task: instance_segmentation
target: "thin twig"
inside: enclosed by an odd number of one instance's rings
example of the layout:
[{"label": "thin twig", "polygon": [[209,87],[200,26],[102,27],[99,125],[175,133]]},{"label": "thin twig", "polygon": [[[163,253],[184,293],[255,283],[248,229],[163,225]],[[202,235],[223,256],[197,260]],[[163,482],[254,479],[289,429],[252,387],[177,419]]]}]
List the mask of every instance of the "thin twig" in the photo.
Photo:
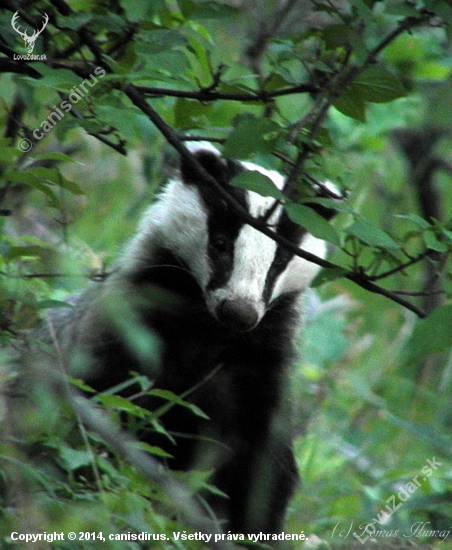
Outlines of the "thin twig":
[{"label": "thin twig", "polygon": [[[172,506],[193,530],[213,535],[208,546],[216,550],[232,550],[234,546],[223,540],[217,540],[215,536],[222,533],[221,528],[217,522],[208,518],[183,484],[176,480],[172,474],[158,461],[150,455],[138,448],[138,442],[129,435],[119,430],[107,416],[94,408],[90,401],[69,387],[65,378],[53,369],[44,368],[51,389],[55,395],[65,400],[78,419],[92,431],[98,434],[106,444],[158,486],[170,501]],[[42,380],[43,373],[40,369],[39,375]]]},{"label": "thin twig", "polygon": [[369,276],[369,280],[371,280],[374,282],[387,278],[395,274],[405,270],[415,264],[418,263],[428,257],[428,256],[435,251],[428,249],[421,253],[417,256],[411,259],[407,262],[387,271],[377,275],[373,276]]},{"label": "thin twig", "polygon": [[316,86],[308,83],[304,83],[296,86],[271,91],[261,90],[251,91],[247,93],[228,93],[218,92],[208,88],[201,89],[196,91],[182,90],[144,86],[136,86],[137,90],[151,97],[155,98],[164,96],[167,97],[176,97],[197,100],[201,102],[205,102],[219,100],[227,100],[245,102],[250,102],[259,101],[266,102],[278,97],[289,95],[304,93],[315,93],[317,90]]}]

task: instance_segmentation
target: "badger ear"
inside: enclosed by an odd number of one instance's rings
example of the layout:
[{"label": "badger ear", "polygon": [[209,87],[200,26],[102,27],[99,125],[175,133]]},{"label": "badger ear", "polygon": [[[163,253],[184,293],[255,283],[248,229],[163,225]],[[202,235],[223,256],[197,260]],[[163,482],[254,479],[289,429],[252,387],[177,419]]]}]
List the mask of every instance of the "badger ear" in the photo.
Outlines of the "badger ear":
[{"label": "badger ear", "polygon": [[[239,162],[226,159],[220,155],[219,151],[209,144],[204,145],[192,145],[189,149],[192,153],[194,157],[206,172],[216,179],[217,182],[224,186],[235,176],[239,173],[244,170],[244,166]],[[180,169],[183,182],[189,185],[205,185],[205,183],[198,173],[186,160],[182,159]]]},{"label": "badger ear", "polygon": [[[194,152],[193,151],[193,156],[204,169],[205,170],[220,183],[224,183],[227,170],[226,162],[221,157],[219,153],[208,149],[200,149]],[[203,185],[204,183],[196,170],[184,159],[182,159],[180,168],[183,182],[187,184],[198,185]]]},{"label": "badger ear", "polygon": [[[315,198],[322,198],[330,199],[332,203],[337,202],[346,198],[346,195],[340,193],[338,189],[335,184],[331,183],[330,181],[326,181],[321,184],[319,183],[317,184]],[[329,220],[334,217],[337,213],[337,211],[334,207],[330,207],[327,205],[314,202],[312,203],[306,200],[306,205],[310,207],[327,220]]]},{"label": "badger ear", "polygon": [[317,203],[313,203],[308,202],[304,203],[311,208],[320,215],[327,220],[329,220],[333,218],[337,213],[338,212],[334,209]]}]

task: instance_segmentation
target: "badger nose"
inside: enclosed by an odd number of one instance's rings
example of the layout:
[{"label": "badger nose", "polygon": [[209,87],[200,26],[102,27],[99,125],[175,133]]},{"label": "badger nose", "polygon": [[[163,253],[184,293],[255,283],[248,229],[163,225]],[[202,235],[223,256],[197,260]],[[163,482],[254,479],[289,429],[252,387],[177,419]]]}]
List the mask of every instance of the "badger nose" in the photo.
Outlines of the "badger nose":
[{"label": "badger nose", "polygon": [[249,300],[236,298],[234,299],[227,299],[220,303],[216,311],[218,319],[226,325],[239,330],[249,330],[255,327],[258,322],[258,313],[254,305]]}]

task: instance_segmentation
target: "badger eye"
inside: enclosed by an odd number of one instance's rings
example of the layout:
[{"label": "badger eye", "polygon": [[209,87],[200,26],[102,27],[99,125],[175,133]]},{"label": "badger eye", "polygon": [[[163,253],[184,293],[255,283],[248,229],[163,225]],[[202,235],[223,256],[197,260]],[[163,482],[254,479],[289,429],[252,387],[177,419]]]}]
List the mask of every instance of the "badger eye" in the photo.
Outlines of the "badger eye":
[{"label": "badger eye", "polygon": [[221,235],[216,235],[211,241],[210,245],[213,248],[218,252],[226,252],[228,249],[228,242],[225,236]]},{"label": "badger eye", "polygon": [[284,254],[284,256],[280,255],[277,255],[274,259],[272,265],[273,268],[276,269],[280,269],[285,267],[287,263],[287,258]]}]

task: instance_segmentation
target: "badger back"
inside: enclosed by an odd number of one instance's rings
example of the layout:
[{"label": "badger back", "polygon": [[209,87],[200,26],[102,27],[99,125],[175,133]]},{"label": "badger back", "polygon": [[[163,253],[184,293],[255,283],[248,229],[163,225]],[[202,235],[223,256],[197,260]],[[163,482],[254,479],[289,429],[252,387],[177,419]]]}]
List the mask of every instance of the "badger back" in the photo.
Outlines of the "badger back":
[{"label": "badger back", "polygon": [[[182,268],[189,271],[202,292],[208,310],[216,321],[235,330],[250,330],[257,326],[269,308],[283,295],[304,290],[318,270],[318,266],[297,256],[246,223],[216,189],[200,178],[188,163],[182,162],[180,178],[171,182],[143,219],[138,239],[129,250],[129,257],[124,259],[135,270],[137,261],[145,265],[154,257],[166,258],[162,251],[167,251],[181,262]],[[199,144],[190,148],[200,164],[228,193],[244,209],[257,220],[264,220],[276,232],[294,244],[321,257],[325,256],[325,244],[307,233],[304,229],[290,220],[282,206],[274,204],[275,199],[229,185],[232,178],[244,170],[256,170],[270,178],[280,190],[285,180],[278,172],[266,170],[252,163],[232,161],[221,157],[218,151],[208,144]]]}]

